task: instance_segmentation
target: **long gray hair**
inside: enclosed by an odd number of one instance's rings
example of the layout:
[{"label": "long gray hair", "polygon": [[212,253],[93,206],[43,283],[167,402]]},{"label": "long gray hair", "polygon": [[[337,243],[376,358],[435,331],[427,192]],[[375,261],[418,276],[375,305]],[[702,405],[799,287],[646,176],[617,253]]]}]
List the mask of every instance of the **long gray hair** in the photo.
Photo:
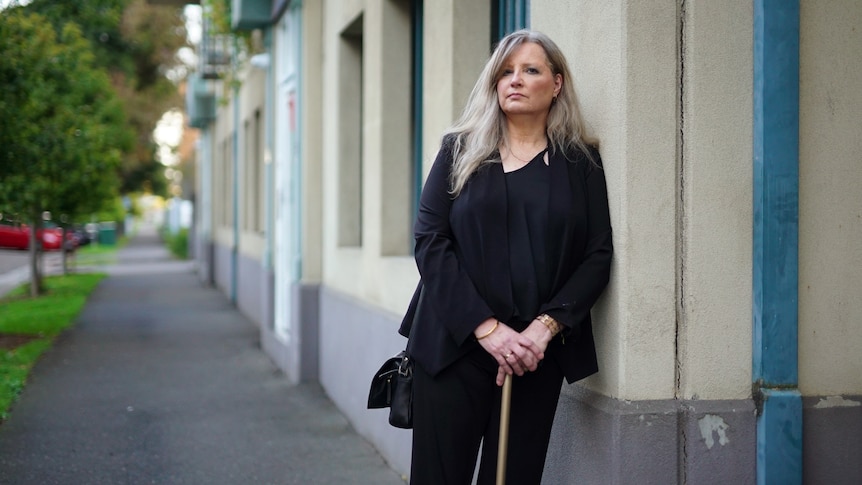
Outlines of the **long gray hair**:
[{"label": "long gray hair", "polygon": [[504,63],[518,47],[529,42],[543,47],[551,72],[562,76],[562,87],[548,114],[546,131],[552,150],[562,149],[564,153],[579,149],[591,159],[587,145],[596,145],[597,141],[586,133],[572,79],[565,57],[560,49],[547,35],[536,31],[520,30],[505,36],[497,46],[484,67],[470,95],[461,117],[446,131],[446,135],[454,135],[453,164],[450,176],[450,193],[457,197],[472,174],[484,163],[500,163],[500,158],[490,158],[507,137],[505,115],[499,106],[496,87],[501,75]]}]

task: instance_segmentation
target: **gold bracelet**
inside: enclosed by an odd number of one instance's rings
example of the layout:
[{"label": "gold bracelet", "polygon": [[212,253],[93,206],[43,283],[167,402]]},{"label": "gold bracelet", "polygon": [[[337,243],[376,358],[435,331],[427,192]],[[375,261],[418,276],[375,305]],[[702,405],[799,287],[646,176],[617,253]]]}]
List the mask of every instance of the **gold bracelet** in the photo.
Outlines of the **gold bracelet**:
[{"label": "gold bracelet", "polygon": [[487,337],[496,330],[500,322],[497,320],[491,330],[490,330],[486,333],[478,337],[477,336],[477,341],[483,339]]},{"label": "gold bracelet", "polygon": [[552,335],[556,335],[562,330],[562,326],[553,318],[546,314],[542,314],[536,317],[536,319],[546,326]]}]

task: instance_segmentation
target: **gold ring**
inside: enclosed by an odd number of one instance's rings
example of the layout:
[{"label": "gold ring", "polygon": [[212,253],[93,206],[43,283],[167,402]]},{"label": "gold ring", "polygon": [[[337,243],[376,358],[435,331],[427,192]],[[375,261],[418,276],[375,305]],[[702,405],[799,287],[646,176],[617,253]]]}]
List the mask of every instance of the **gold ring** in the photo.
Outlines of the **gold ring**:
[{"label": "gold ring", "polygon": [[512,352],[508,352],[510,353],[506,354],[505,359],[507,359],[512,356]]}]

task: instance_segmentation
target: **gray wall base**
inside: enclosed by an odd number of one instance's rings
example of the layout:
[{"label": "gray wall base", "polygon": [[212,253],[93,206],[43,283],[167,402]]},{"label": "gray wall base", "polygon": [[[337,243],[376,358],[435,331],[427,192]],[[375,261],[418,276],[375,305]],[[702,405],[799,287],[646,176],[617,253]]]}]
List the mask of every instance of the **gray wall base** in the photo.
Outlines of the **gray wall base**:
[{"label": "gray wall base", "polygon": [[240,311],[259,327],[264,325],[264,311],[266,303],[266,297],[271,289],[267,287],[270,283],[267,271],[263,268],[260,261],[239,253],[237,264],[237,306]]},{"label": "gray wall base", "polygon": [[212,241],[198,237],[196,239],[197,243],[197,247],[195,255],[196,270],[200,282],[207,286],[212,286],[214,283],[213,269],[214,261],[214,245]]},{"label": "gray wall base", "polygon": [[299,349],[300,361],[299,380],[304,381],[319,381],[320,355],[320,284],[310,285],[298,284],[293,287],[293,294],[294,300],[297,304],[296,309],[302,344]]},{"label": "gray wall base", "polygon": [[[312,285],[295,284],[291,289],[290,294],[284,297],[291,298],[291,326],[294,330],[289,341],[285,342],[275,334],[271,307],[269,312],[270,318],[266,324],[260,326],[260,335],[262,347],[293,384],[308,381],[317,381],[319,377],[320,344],[319,331],[320,286],[316,284]],[[273,293],[271,301],[278,296]]]},{"label": "gray wall base", "polygon": [[223,245],[213,244],[213,259],[212,274],[213,282],[217,288],[230,298],[232,270],[232,249]]},{"label": "gray wall base", "polygon": [[845,396],[803,397],[803,484],[855,485],[862,484],[862,395],[849,395]]},{"label": "gray wall base", "polygon": [[366,410],[368,391],[372,376],[385,360],[405,348],[407,340],[396,333],[402,317],[381,310],[366,303],[327,287],[322,287],[320,294],[320,374],[321,384],[331,399],[348,418],[356,430],[373,444],[393,469],[406,476],[409,472],[412,432],[391,427],[388,423],[388,410]]},{"label": "gray wall base", "polygon": [[264,271],[263,276],[265,279],[263,290],[261,297],[262,305],[261,314],[262,318],[260,327],[262,328],[267,327],[272,328],[274,324],[274,311],[275,275],[273,270],[270,268]]},{"label": "gray wall base", "polygon": [[755,480],[756,418],[753,402],[749,400],[717,401],[687,401],[667,400],[645,401],[620,401],[594,393],[579,385],[565,387],[558,408],[543,483],[548,484],[600,484],[604,485],[645,484],[701,484],[714,483],[753,484]]},{"label": "gray wall base", "polygon": [[[620,401],[593,392],[577,384],[570,386],[564,384],[554,425],[543,482],[547,485],[619,485],[638,484],[685,485],[718,484],[751,485],[756,484],[756,412],[752,399],[728,400],[692,400]],[[393,468],[406,476],[409,472],[411,433],[388,426],[387,410],[366,410],[366,399],[371,376],[384,360],[404,348],[407,341],[396,333],[401,316],[388,313],[347,295],[325,287],[320,289],[320,381],[327,393],[356,429],[376,447]],[[804,484],[861,484],[862,478],[862,396],[804,397]]]}]

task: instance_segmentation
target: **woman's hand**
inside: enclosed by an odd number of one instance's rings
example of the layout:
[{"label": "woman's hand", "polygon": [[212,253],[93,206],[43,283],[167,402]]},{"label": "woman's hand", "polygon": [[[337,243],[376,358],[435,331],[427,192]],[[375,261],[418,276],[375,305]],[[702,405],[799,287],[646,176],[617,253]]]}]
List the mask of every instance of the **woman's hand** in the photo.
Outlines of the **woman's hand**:
[{"label": "woman's hand", "polygon": [[521,334],[532,340],[543,353],[546,350],[549,343],[554,336],[546,325],[535,318],[531,323]]},{"label": "woman's hand", "polygon": [[547,341],[542,348],[527,333],[519,333],[503,323],[491,318],[479,325],[474,332],[480,344],[498,363],[499,367],[496,379],[497,386],[502,386],[506,374],[516,374],[520,376],[527,371],[535,371],[539,363],[544,357],[544,349],[547,345]]}]

